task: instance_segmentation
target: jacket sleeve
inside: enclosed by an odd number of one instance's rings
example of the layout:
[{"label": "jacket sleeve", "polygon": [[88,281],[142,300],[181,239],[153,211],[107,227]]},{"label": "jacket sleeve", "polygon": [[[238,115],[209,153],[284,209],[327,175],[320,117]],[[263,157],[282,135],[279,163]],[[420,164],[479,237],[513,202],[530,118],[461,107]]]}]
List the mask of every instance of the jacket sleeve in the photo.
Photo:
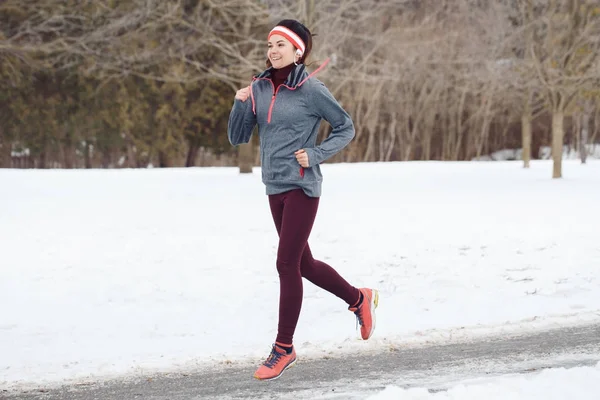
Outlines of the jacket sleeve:
[{"label": "jacket sleeve", "polygon": [[327,138],[317,147],[304,149],[308,155],[309,167],[319,164],[341,151],[354,138],[355,134],[354,125],[350,116],[341,106],[322,82],[315,80],[312,85],[313,89],[310,94],[310,104],[312,104],[314,113],[327,121],[333,129]]},{"label": "jacket sleeve", "polygon": [[245,101],[243,102],[235,98],[228,122],[228,137],[231,144],[235,146],[240,144],[249,142],[254,128],[257,122],[256,117],[252,109],[252,100],[250,97]]}]

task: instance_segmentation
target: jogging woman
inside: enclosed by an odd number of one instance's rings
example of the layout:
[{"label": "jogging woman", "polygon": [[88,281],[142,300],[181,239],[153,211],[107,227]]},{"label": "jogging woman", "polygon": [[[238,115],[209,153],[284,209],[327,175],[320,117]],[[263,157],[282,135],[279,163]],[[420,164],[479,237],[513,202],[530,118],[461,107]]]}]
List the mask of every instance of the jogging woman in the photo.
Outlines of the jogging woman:
[{"label": "jogging woman", "polygon": [[[254,378],[265,380],[277,378],[297,361],[293,337],[301,309],[303,294],[303,277],[346,302],[349,310],[355,314],[364,340],[370,339],[375,327],[375,309],[378,304],[378,292],[373,289],[353,287],[330,266],[313,258],[308,241],[318,208],[322,179],[320,164],[343,149],[355,135],[353,123],[349,115],[339,104],[322,82],[313,77],[318,70],[309,75],[304,64],[312,49],[312,35],[304,25],[295,20],[282,20],[268,34],[267,69],[253,79],[251,85],[237,91],[229,119],[228,136],[233,146],[249,142],[254,127],[258,124],[262,173],[262,180],[265,185],[273,218],[279,237],[276,265],[280,281],[279,319],[277,336],[268,359],[255,371]],[[331,134],[319,145],[315,144],[322,118],[332,126]]]}]

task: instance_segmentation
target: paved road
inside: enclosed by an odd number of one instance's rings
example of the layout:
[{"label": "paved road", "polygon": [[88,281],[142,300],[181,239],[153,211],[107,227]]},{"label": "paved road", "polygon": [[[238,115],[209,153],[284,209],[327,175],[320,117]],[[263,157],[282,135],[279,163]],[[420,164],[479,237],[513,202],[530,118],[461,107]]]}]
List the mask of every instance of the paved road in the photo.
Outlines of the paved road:
[{"label": "paved road", "polygon": [[199,372],[191,375],[175,374],[165,375],[131,381],[114,381],[86,386],[74,386],[43,392],[39,390],[16,394],[0,393],[0,398],[14,400],[48,399],[73,400],[120,400],[133,399],[156,400],[235,399],[273,399],[282,398],[305,399],[354,399],[365,398],[391,384],[403,387],[425,387],[432,391],[444,390],[453,380],[510,373],[524,373],[552,367],[569,367],[581,365],[594,365],[600,361],[600,324],[579,327],[558,329],[530,335],[488,339],[483,341],[449,345],[414,348],[376,354],[365,354],[337,358],[300,362],[279,380],[268,382],[258,382],[251,377],[254,368],[229,367],[216,371]]}]

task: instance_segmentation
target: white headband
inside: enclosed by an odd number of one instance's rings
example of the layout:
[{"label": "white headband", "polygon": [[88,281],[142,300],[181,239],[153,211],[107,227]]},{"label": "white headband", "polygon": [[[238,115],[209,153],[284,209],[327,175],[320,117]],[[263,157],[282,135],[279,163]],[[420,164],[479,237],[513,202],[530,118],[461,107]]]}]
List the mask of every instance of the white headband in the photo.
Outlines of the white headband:
[{"label": "white headband", "polygon": [[269,32],[268,38],[275,34],[279,34],[287,39],[298,49],[304,54],[305,50],[305,44],[299,36],[289,28],[281,26],[276,26]]}]

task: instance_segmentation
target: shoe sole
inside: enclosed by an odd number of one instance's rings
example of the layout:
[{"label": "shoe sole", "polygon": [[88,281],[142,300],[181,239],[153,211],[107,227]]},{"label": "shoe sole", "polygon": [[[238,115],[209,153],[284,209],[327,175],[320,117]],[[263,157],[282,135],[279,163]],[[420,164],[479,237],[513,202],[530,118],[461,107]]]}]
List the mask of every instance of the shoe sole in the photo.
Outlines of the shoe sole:
[{"label": "shoe sole", "polygon": [[292,367],[296,364],[297,358],[296,358],[288,364],[281,372],[280,374],[274,377],[268,378],[260,378],[255,375],[254,376],[255,379],[262,381],[269,381],[278,379],[286,370]]},{"label": "shoe sole", "polygon": [[378,306],[379,298],[379,294],[377,290],[376,289],[372,289],[373,296],[372,301],[370,305],[372,320],[372,327],[370,332],[367,338],[362,340],[367,340],[373,335],[376,325],[376,317],[375,310]]}]

